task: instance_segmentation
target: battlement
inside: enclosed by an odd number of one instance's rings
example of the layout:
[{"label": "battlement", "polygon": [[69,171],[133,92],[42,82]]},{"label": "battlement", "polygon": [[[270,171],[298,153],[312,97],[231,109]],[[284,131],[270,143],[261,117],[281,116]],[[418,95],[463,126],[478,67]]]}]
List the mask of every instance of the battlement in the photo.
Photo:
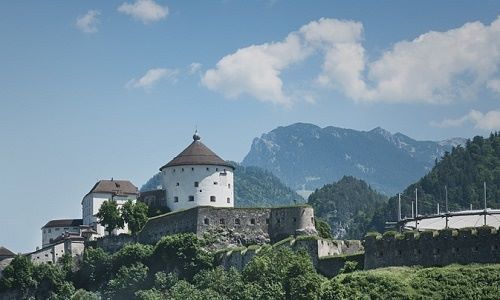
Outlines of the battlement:
[{"label": "battlement", "polygon": [[412,231],[400,233],[392,231],[387,232],[382,235],[371,233],[366,236],[364,240],[365,256],[365,269],[370,269],[391,266],[409,266],[413,265],[430,266],[442,266],[454,263],[464,264],[473,263],[496,263],[500,262],[500,231],[492,227],[476,227],[478,228],[450,229],[435,231],[414,232]]},{"label": "battlement", "polygon": [[145,226],[138,235],[139,243],[154,244],[163,236],[171,234],[191,232],[200,237],[214,240],[214,248],[218,249],[229,246],[245,246],[255,244],[266,244],[274,242],[289,236],[308,235],[317,235],[314,223],[314,212],[312,207],[304,205],[269,208],[228,208],[222,207],[200,206],[180,211],[169,213],[149,219]]},{"label": "battlement", "polygon": [[263,251],[267,248],[274,248],[287,247],[293,250],[302,250],[307,252],[312,260],[313,264],[320,273],[328,277],[332,277],[338,274],[347,261],[356,261],[361,267],[363,262],[363,248],[360,240],[337,240],[323,239],[316,236],[299,236],[295,237],[289,237],[278,242],[273,245],[254,245],[247,247],[238,247],[221,250],[216,253],[216,261],[226,269],[233,267],[241,271],[251,260],[255,256],[261,251]]}]

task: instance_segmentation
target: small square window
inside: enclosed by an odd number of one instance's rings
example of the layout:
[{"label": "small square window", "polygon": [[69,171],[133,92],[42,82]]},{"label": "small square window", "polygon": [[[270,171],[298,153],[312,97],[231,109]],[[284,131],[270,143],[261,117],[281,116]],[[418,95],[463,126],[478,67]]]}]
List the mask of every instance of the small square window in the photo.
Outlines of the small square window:
[{"label": "small square window", "polygon": [[253,217],[250,221],[251,226],[252,225],[255,225],[255,220]]},{"label": "small square window", "polygon": [[194,187],[199,187],[199,182],[194,182]]},{"label": "small square window", "polygon": [[209,171],[209,168],[207,166],[206,170]]},{"label": "small square window", "polygon": [[231,203],[229,196],[227,199],[227,203]]},{"label": "small square window", "polygon": [[266,224],[269,224],[270,222],[269,218],[266,218]]},{"label": "small square window", "polygon": [[207,225],[209,225],[209,219],[207,218],[204,219],[204,224]]},{"label": "small square window", "polygon": [[179,200],[178,196],[175,196],[174,198],[174,202],[177,203]]},{"label": "small square window", "polygon": [[296,224],[297,219],[295,216],[293,219],[294,224],[295,222]]},{"label": "small square window", "polygon": [[216,168],[216,172],[217,171],[220,169]]},{"label": "small square window", "polygon": [[216,197],[214,196],[210,196],[210,201],[212,202],[216,202]]},{"label": "small square window", "polygon": [[193,202],[194,200],[194,196],[190,195],[188,199],[188,201]]},{"label": "small square window", "polygon": [[228,188],[231,188],[231,184],[228,184]]},{"label": "small square window", "polygon": [[181,171],[184,172],[184,168],[181,168]]},{"label": "small square window", "polygon": [[238,218],[235,219],[235,224],[238,225],[240,225],[240,219]]},{"label": "small square window", "polygon": [[176,186],[179,186],[181,184],[178,182],[177,181]]},{"label": "small square window", "polygon": [[192,167],[191,170],[194,171],[194,167]]},{"label": "small square window", "polygon": [[220,220],[220,224],[223,225],[225,224],[225,220],[221,218]]}]

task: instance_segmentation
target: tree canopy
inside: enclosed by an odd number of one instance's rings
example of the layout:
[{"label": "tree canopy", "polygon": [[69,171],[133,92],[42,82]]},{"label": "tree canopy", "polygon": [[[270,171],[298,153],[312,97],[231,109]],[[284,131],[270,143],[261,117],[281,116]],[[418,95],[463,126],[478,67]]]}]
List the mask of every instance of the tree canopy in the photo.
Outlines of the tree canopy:
[{"label": "tree canopy", "polygon": [[124,221],[121,215],[120,210],[116,201],[114,200],[108,200],[103,202],[99,209],[98,213],[96,215],[99,219],[99,223],[104,226],[109,235],[112,235],[113,230],[124,227]]}]

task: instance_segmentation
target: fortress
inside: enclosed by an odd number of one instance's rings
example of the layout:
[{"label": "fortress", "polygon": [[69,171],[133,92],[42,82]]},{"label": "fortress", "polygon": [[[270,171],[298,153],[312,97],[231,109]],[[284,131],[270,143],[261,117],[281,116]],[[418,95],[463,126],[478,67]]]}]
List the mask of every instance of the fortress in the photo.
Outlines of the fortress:
[{"label": "fortress", "polygon": [[[486,226],[475,228],[449,229],[438,231],[407,231],[402,233],[390,232],[367,235],[364,241],[347,241],[323,239],[317,236],[313,208],[307,205],[267,208],[234,208],[234,191],[233,166],[222,159],[202,143],[199,135],[195,133],[191,144],[176,157],[160,168],[162,180],[161,189],[147,193],[147,197],[141,197],[137,188],[128,180],[100,180],[82,200],[82,219],[50,220],[42,229],[43,248],[29,254],[33,261],[43,263],[56,263],[65,253],[80,258],[86,246],[93,245],[112,252],[129,243],[156,244],[163,236],[180,233],[193,233],[209,242],[208,250],[217,251],[218,263],[226,268],[235,267],[241,270],[262,247],[271,244],[275,247],[288,247],[307,251],[318,271],[327,276],[334,276],[342,269],[347,261],[356,262],[360,268],[369,269],[391,266],[441,266],[454,263],[500,263],[500,233],[496,228]],[[150,218],[137,236],[127,235],[127,227],[115,231],[109,237],[95,215],[102,203],[112,199],[120,206],[129,200],[140,201],[170,209],[171,212]]]}]

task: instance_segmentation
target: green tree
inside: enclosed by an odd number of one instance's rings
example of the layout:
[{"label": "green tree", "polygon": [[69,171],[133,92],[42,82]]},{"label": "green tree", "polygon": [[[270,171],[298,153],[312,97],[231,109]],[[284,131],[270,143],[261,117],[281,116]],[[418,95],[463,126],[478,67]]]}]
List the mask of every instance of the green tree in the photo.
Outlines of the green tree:
[{"label": "green tree", "polygon": [[29,257],[22,255],[17,255],[11,262],[3,271],[0,280],[0,291],[15,290],[19,291],[24,299],[28,296],[30,290],[36,287],[37,283],[33,276],[34,271],[34,267]]},{"label": "green tree", "polygon": [[153,246],[136,243],[132,244],[127,244],[120,249],[120,250],[113,254],[112,259],[112,270],[117,271],[120,267],[129,265],[140,262],[146,265],[150,262],[151,255],[153,254]]},{"label": "green tree", "polygon": [[321,285],[325,282],[325,278],[317,273],[308,254],[302,251],[295,252],[287,248],[272,248],[267,250],[263,250],[249,262],[242,272],[243,280],[247,283],[255,283],[260,289],[261,298],[266,299],[318,299],[320,294]]},{"label": "green tree", "polygon": [[150,266],[156,271],[163,270],[177,273],[182,278],[191,279],[194,275],[202,270],[212,267],[213,261],[213,255],[202,248],[203,244],[193,233],[185,233],[184,234],[180,234],[165,236],[156,244],[152,258],[155,264]]},{"label": "green tree", "polygon": [[108,200],[104,201],[96,215],[100,219],[99,223],[105,227],[106,231],[111,235],[113,230],[119,228],[124,228],[124,221],[120,213],[117,202],[114,200]]},{"label": "green tree", "polygon": [[84,252],[83,259],[79,266],[80,267],[75,276],[76,286],[91,290],[99,290],[102,286],[109,278],[111,276],[112,262],[112,256],[100,248],[95,248],[87,247]]},{"label": "green tree", "polygon": [[122,266],[118,271],[114,277],[108,282],[105,288],[104,293],[107,298],[114,299],[130,299],[134,294],[142,285],[146,279],[149,270],[148,267],[141,263],[136,263],[130,266]]},{"label": "green tree", "polygon": [[312,193],[308,198],[308,202],[315,210],[316,217],[324,219],[330,226],[333,231],[333,236],[337,238],[354,239],[361,239],[372,227],[371,222],[378,207],[384,206],[388,199],[374,190],[365,182],[350,176],[345,176],[336,183],[326,185]]},{"label": "green tree", "polygon": [[319,218],[315,218],[315,227],[318,233],[318,234],[321,238],[332,239],[331,227],[330,226],[327,222],[322,219]]},{"label": "green tree", "polygon": [[132,200],[128,200],[121,208],[122,216],[124,222],[128,224],[128,227],[132,234],[136,234],[143,228],[146,223],[148,219],[148,206],[142,202],[138,202],[134,203]]}]

